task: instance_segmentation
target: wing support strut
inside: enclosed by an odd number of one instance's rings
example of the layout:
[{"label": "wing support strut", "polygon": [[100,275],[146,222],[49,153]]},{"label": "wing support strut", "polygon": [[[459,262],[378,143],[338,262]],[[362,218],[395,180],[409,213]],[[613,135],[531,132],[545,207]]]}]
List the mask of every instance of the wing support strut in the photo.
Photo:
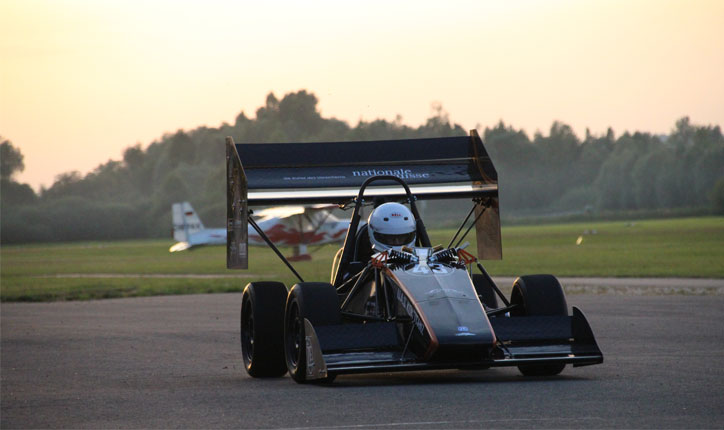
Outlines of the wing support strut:
[{"label": "wing support strut", "polygon": [[510,303],[502,292],[495,283],[492,278],[484,268],[480,262],[476,258],[476,264],[478,268],[499,297],[503,302],[507,308],[511,307],[511,303]]},{"label": "wing support strut", "polygon": [[464,220],[447,246],[447,248],[451,248],[453,244],[464,227],[475,209],[475,203],[467,215]]},{"label": "wing support strut", "polygon": [[280,258],[299,280],[300,282],[304,282],[303,278],[299,274],[293,267],[290,262],[286,259],[276,246],[268,237],[264,232],[258,225],[250,214],[248,217],[248,222],[276,254]]},{"label": "wing support strut", "polygon": [[[454,248],[459,247],[462,242],[472,228],[476,225],[478,221],[485,212],[487,207],[481,205],[481,209],[476,217],[473,222],[467,229],[454,246]],[[461,225],[453,238],[448,246],[449,249],[455,240],[469,218],[479,203],[475,202],[471,210]]]}]

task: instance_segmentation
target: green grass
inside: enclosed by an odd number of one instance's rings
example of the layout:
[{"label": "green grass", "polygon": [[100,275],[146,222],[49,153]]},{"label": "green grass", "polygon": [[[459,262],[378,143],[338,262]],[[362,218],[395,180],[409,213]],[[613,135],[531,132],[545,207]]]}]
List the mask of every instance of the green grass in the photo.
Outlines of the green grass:
[{"label": "green grass", "polygon": [[[492,274],[516,276],[527,273],[551,273],[561,276],[648,277],[685,277],[724,278],[724,217],[705,217],[627,222],[623,221],[511,227],[503,230],[503,261],[488,262],[486,266]],[[576,238],[583,236],[582,245],[576,245]],[[586,231],[596,230],[596,234],[582,234]]]},{"label": "green grass", "polygon": [[[0,248],[0,300],[5,301],[49,301],[173,294],[240,291],[247,282],[254,280],[279,280],[289,285],[296,279],[270,250],[264,247],[252,247],[249,271],[233,271],[225,269],[225,248],[219,246],[172,254],[168,252],[170,240],[144,240],[140,241],[96,242],[4,246]],[[626,222],[599,222],[507,227],[503,229],[503,260],[483,262],[493,276],[514,276],[537,273],[550,273],[561,276],[648,277],[703,277],[724,278],[724,216]],[[293,264],[306,280],[329,280],[332,258],[339,246],[330,245],[313,250],[314,260]],[[454,229],[431,230],[432,244],[447,244]],[[469,251],[475,251],[474,231],[467,237],[472,242]],[[220,277],[183,276],[190,275],[224,275]],[[581,245],[575,245],[578,236],[584,236]],[[597,233],[584,235],[585,230]]]}]

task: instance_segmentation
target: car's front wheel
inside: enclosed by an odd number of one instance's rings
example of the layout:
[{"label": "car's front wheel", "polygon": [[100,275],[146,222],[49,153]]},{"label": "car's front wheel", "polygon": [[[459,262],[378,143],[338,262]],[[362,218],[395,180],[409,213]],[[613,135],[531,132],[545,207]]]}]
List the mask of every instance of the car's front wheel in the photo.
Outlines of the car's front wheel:
[{"label": "car's front wheel", "polygon": [[498,308],[497,296],[495,291],[493,287],[490,283],[487,277],[481,274],[473,274],[472,279],[474,287],[478,296],[481,301],[487,308],[494,309]]},{"label": "car's front wheel", "polygon": [[[551,275],[531,275],[518,277],[513,286],[511,297],[511,304],[518,306],[511,312],[511,316],[568,316],[568,309],[565,294],[557,278]],[[552,376],[561,373],[565,367],[565,364],[547,364],[545,365],[523,365],[517,367],[524,376]]]},{"label": "car's front wheel", "polygon": [[[284,348],[286,360],[286,365],[291,377],[298,383],[307,383],[306,341],[304,319],[308,319],[314,326],[334,324],[340,324],[339,301],[335,288],[331,284],[307,282],[295,284],[290,291],[287,298],[284,322]],[[329,377],[322,380],[317,380],[314,382],[329,382],[335,378]]]}]

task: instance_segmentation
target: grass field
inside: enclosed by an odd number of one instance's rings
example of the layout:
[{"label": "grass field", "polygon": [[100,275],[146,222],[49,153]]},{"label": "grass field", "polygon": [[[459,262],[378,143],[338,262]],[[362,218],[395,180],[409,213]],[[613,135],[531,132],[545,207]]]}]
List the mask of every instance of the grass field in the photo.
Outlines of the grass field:
[{"label": "grass field", "polygon": [[[6,246],[0,247],[0,297],[2,301],[51,301],[167,294],[240,291],[246,283],[255,280],[279,280],[289,285],[296,279],[266,247],[251,247],[250,269],[246,271],[233,271],[225,269],[225,248],[219,246],[172,254],[168,252],[171,240],[144,240],[140,241],[94,242]],[[599,222],[536,226],[519,226],[503,228],[503,260],[483,262],[493,276],[513,276],[538,273],[550,273],[560,276],[645,277],[701,277],[724,278],[724,217],[703,217],[629,222]],[[305,280],[321,281],[329,280],[332,258],[339,246],[331,245],[313,250],[313,261],[294,263]],[[455,230],[448,229],[430,231],[433,244],[447,244]],[[469,250],[475,251],[473,231],[468,237],[472,243]],[[582,235],[582,244],[575,244]]]}]

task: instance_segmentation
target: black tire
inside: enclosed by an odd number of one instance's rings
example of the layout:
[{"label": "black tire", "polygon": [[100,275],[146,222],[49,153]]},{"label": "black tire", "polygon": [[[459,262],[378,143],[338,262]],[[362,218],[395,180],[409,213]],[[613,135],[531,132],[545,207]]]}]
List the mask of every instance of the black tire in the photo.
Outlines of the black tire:
[{"label": "black tire", "polygon": [[554,376],[559,374],[565,369],[565,364],[550,364],[546,365],[525,365],[517,366],[522,375],[531,377],[550,376]]},{"label": "black tire", "polygon": [[284,375],[287,371],[284,354],[284,313],[287,290],[283,283],[276,282],[254,282],[247,285],[243,291],[240,317],[240,330],[241,348],[244,365],[248,374],[253,377],[279,377]]},{"label": "black tire", "polygon": [[[286,361],[286,367],[291,377],[298,383],[306,383],[306,345],[304,327],[304,318],[308,319],[314,326],[337,324],[341,322],[339,301],[336,290],[330,283],[320,283],[309,282],[295,284],[290,291],[286,301],[284,324],[284,349]],[[321,380],[315,380],[309,382],[330,382],[335,378],[332,376]]]},{"label": "black tire", "polygon": [[481,274],[473,274],[472,279],[476,292],[484,305],[489,308],[493,309],[498,308],[497,294],[486,277]]},{"label": "black tire", "polygon": [[519,304],[518,308],[510,313],[514,316],[563,316],[568,315],[568,308],[564,292],[558,280],[553,275],[530,275],[518,277],[514,283],[511,295],[511,304]]},{"label": "black tire", "polygon": [[[551,275],[530,275],[516,278],[511,295],[511,303],[519,306],[511,312],[511,316],[568,316],[568,309],[565,294],[557,278]],[[565,364],[550,364],[548,365],[526,365],[518,366],[519,371],[526,376],[552,376],[561,373],[565,367]]]}]

